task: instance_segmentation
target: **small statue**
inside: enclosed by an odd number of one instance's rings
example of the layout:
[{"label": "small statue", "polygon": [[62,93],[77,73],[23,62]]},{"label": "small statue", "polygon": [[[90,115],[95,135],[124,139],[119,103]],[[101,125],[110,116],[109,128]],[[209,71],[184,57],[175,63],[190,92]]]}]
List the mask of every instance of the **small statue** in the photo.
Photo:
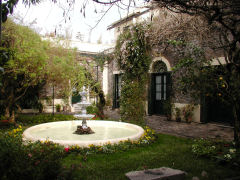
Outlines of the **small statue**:
[{"label": "small statue", "polygon": [[84,120],[86,119],[82,120],[82,127],[83,129],[87,129],[88,128],[86,120]]},{"label": "small statue", "polygon": [[77,130],[73,133],[78,134],[93,134],[94,132],[91,128],[87,126],[86,120],[83,120],[82,123],[82,125],[77,126]]}]

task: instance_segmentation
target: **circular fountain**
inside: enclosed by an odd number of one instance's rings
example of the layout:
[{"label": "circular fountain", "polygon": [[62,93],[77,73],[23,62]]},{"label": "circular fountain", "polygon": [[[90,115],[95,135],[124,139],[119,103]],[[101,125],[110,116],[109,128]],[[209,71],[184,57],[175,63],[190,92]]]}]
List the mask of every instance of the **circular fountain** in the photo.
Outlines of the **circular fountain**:
[{"label": "circular fountain", "polygon": [[36,141],[43,141],[48,140],[61,145],[68,146],[77,145],[81,147],[86,147],[92,144],[95,145],[103,145],[107,143],[111,143],[112,144],[127,140],[136,140],[140,138],[145,131],[140,127],[132,124],[120,122],[108,121],[98,121],[92,120],[87,123],[92,129],[95,133],[94,134],[82,135],[72,133],[76,130],[77,126],[82,124],[82,121],[78,120],[75,121],[63,121],[47,123],[42,124],[31,127],[24,131],[23,136],[24,140],[28,140],[33,142]]},{"label": "circular fountain", "polygon": [[[93,115],[86,114],[86,107],[90,105],[90,103],[86,102],[86,93],[84,88],[82,93],[81,91],[82,102],[78,103],[74,108],[76,112],[82,112],[82,114],[73,115],[78,119],[82,120],[64,121],[54,122],[41,124],[31,127],[25,130],[23,134],[23,139],[26,141],[32,141],[30,142],[39,141],[43,141],[48,140],[59,144],[64,146],[68,146],[77,145],[81,147],[86,147],[90,145],[103,145],[107,143],[111,143],[112,144],[127,140],[137,140],[144,134],[144,130],[139,126],[133,124],[120,122],[110,121],[104,121],[96,120],[98,121],[91,120],[87,122],[87,120],[92,118]],[[92,132],[88,133],[83,132],[81,130],[88,131],[89,127]]]}]

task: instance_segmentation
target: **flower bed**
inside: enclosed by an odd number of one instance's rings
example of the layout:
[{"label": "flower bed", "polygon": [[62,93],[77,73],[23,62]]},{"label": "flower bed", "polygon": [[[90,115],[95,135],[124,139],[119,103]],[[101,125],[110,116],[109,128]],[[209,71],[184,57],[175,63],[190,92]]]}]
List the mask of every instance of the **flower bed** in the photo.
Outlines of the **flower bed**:
[{"label": "flower bed", "polygon": [[145,127],[145,132],[141,138],[137,141],[125,141],[118,144],[110,144],[108,143],[102,146],[88,145],[90,146],[85,148],[77,146],[64,147],[53,143],[49,141],[40,141],[32,143],[23,144],[22,139],[22,127],[18,126],[17,128],[6,131],[0,134],[0,146],[2,147],[0,150],[0,160],[1,158],[0,170],[1,172],[0,179],[10,179],[14,177],[18,177],[20,179],[56,179],[60,177],[67,177],[73,174],[71,169],[67,171],[61,164],[62,159],[66,156],[72,153],[76,153],[81,154],[86,158],[88,154],[111,153],[130,150],[130,148],[147,145],[155,141],[156,137],[154,131],[147,127]]},{"label": "flower bed", "polygon": [[215,160],[219,163],[231,163],[232,165],[240,167],[240,154],[239,149],[236,148],[234,142],[230,143],[228,143],[221,141],[212,141],[204,139],[197,139],[199,140],[195,140],[193,145],[192,146],[192,151],[195,155],[203,157],[211,158]]},{"label": "flower bed", "polygon": [[154,130],[153,130],[146,126],[145,129],[144,133],[139,140],[133,141],[129,140],[123,141],[121,141],[117,144],[110,144],[110,142],[101,146],[94,145],[92,144],[88,146],[90,147],[81,147],[76,145],[65,148],[65,152],[69,153],[74,152],[84,154],[103,153],[111,153],[125,151],[131,148],[136,147],[147,145],[154,142],[155,141],[157,136],[155,134]]}]

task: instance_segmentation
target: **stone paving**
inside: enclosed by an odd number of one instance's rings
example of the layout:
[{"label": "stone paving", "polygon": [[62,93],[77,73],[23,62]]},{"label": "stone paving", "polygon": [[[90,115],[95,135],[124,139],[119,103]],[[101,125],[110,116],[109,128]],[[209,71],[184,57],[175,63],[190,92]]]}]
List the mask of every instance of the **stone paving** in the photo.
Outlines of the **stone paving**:
[{"label": "stone paving", "polygon": [[[157,132],[160,133],[173,135],[183,137],[194,138],[198,138],[219,139],[226,140],[230,141],[233,140],[233,128],[231,127],[221,125],[217,124],[208,123],[204,124],[198,123],[193,123],[195,122],[190,123],[171,121],[167,121],[165,117],[161,116],[147,116],[146,119],[146,124]],[[119,111],[115,110],[114,111],[110,110],[106,111],[105,110],[105,115],[111,119],[112,119],[116,120],[120,118]]]},{"label": "stone paving", "polygon": [[208,123],[204,124],[200,123],[193,123],[195,122],[190,123],[171,121],[167,121],[166,118],[159,116],[147,116],[146,121],[148,126],[152,128],[157,132],[161,133],[174,135],[183,137],[196,138],[220,139],[231,141],[232,139],[233,141],[233,128],[231,127],[221,125],[217,124]]}]

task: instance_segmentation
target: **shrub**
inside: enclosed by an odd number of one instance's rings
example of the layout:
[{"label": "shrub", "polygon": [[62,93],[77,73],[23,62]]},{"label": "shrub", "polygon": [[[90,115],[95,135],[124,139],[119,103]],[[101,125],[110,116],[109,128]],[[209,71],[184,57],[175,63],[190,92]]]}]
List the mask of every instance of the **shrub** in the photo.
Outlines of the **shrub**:
[{"label": "shrub", "polygon": [[56,104],[56,111],[59,112],[61,111],[61,105],[60,104]]},{"label": "shrub", "polygon": [[235,165],[239,167],[240,165],[240,155],[239,148],[235,147],[235,142],[231,143],[220,141],[213,141],[202,139],[198,139],[200,140],[195,140],[193,145],[192,146],[192,151],[195,155],[204,157],[211,158],[217,161],[217,162],[224,163],[228,162]]},{"label": "shrub", "polygon": [[175,109],[175,113],[176,121],[179,122],[181,121],[181,109],[177,107]]},{"label": "shrub", "polygon": [[145,92],[145,83],[142,82],[142,83],[129,80],[130,79],[124,79],[124,82],[121,90],[120,105],[120,110],[121,118],[123,121],[138,122],[144,121],[145,109],[145,97],[146,99]]},{"label": "shrub", "polygon": [[187,105],[184,107],[183,107],[182,111],[185,121],[188,122],[188,123],[192,121],[193,112],[194,108],[195,108],[193,104],[189,104]]},{"label": "shrub", "polygon": [[149,51],[150,49],[149,45],[145,36],[148,26],[144,26],[143,24],[137,24],[122,33],[119,37],[117,41],[114,53],[120,70],[125,71],[122,75],[121,91],[120,102],[120,109],[121,119],[123,120],[144,121],[145,109],[145,103],[147,98],[146,94],[147,94],[148,75],[148,71],[150,66],[151,58]]},{"label": "shrub", "polygon": [[42,142],[31,143],[27,145],[23,145],[21,136],[22,130],[20,125],[18,128],[5,133],[1,133],[0,140],[0,157],[1,161],[0,166],[0,179],[34,179],[38,180],[51,179],[56,179],[62,170],[61,161],[64,155],[62,147],[49,142],[41,143]]},{"label": "shrub", "polygon": [[54,116],[49,114],[41,114],[37,115],[18,115],[20,116],[16,117],[16,121],[17,123],[21,123],[26,125],[31,124],[44,123],[58,121],[72,120],[75,119],[72,115],[68,115],[56,114]]},{"label": "shrub", "polygon": [[88,106],[86,109],[88,114],[92,114],[96,116],[91,119],[95,120],[101,120],[105,118],[103,113],[98,109],[100,108],[94,105],[90,105],[92,106]]},{"label": "shrub", "polygon": [[92,105],[87,107],[86,108],[87,114],[96,114],[98,112],[98,108],[94,105]]}]

